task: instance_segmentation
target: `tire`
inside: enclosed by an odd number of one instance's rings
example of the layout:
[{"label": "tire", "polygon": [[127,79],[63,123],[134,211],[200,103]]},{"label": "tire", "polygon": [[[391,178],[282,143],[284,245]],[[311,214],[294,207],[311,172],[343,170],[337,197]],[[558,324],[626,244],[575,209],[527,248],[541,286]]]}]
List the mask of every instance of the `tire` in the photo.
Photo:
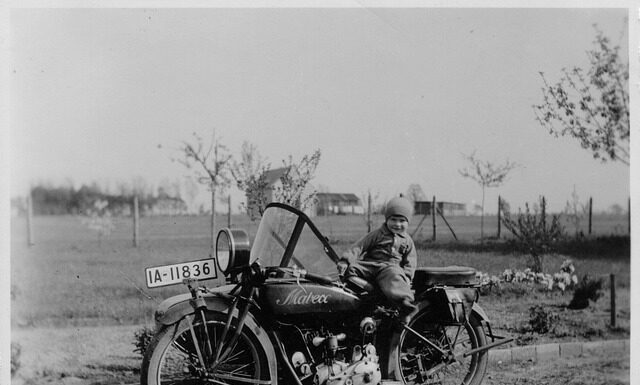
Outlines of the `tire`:
[{"label": "tire", "polygon": [[[389,376],[408,385],[426,384],[459,385],[480,385],[486,372],[488,357],[488,351],[483,351],[464,358],[460,353],[488,344],[481,322],[475,314],[471,314],[468,321],[463,324],[451,322],[436,321],[443,318],[427,308],[412,319],[408,326],[448,352],[447,341],[454,345],[453,354],[460,354],[457,361],[447,360],[442,354],[413,334],[404,329],[400,332],[394,334],[389,351],[388,370]],[[427,376],[429,370],[437,367],[440,363],[441,368],[431,375]]]},{"label": "tire", "polygon": [[[189,327],[189,323],[185,318],[175,324],[165,326],[154,336],[149,345],[144,356],[141,369],[141,385],[179,384],[202,384],[211,382],[204,381],[198,356]],[[209,373],[218,383],[233,384],[246,384],[247,382],[234,381],[229,379],[229,375],[245,377],[254,380],[269,380],[269,374],[268,359],[256,336],[249,328],[245,326],[231,353],[214,369]],[[213,353],[217,348],[217,339],[221,334],[226,322],[226,314],[206,312],[205,316]],[[193,328],[199,343],[201,353],[209,364],[213,361],[213,354],[207,353],[205,333],[201,317],[194,317]],[[233,321],[232,326],[225,341],[227,345],[235,330]]]}]

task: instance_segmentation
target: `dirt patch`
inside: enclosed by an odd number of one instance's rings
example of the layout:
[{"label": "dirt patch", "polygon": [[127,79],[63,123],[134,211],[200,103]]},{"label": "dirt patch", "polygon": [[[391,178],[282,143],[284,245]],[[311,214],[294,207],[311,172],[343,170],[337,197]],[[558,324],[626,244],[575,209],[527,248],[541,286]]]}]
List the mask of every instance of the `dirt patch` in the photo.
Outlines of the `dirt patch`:
[{"label": "dirt patch", "polygon": [[[13,329],[12,340],[20,344],[22,348],[20,360],[21,366],[13,380],[13,385],[58,384],[63,385],[90,385],[139,384],[140,355],[134,352],[134,332],[143,326],[120,326],[116,327],[51,328],[35,328]],[[563,384],[613,384],[624,385],[629,384],[629,355],[625,354],[612,357],[603,352],[591,352],[580,357],[564,358],[550,362],[533,363],[528,361],[511,364],[490,363],[484,385],[530,384],[558,385]]]},{"label": "dirt patch", "polygon": [[617,355],[613,357],[609,356],[604,352],[595,352],[591,354],[586,354],[580,357],[562,358],[552,361],[535,363],[531,361],[527,361],[510,364],[496,364],[490,365],[487,375],[482,385],[567,385],[598,385],[602,384],[613,385],[630,385],[630,357],[628,353]]}]

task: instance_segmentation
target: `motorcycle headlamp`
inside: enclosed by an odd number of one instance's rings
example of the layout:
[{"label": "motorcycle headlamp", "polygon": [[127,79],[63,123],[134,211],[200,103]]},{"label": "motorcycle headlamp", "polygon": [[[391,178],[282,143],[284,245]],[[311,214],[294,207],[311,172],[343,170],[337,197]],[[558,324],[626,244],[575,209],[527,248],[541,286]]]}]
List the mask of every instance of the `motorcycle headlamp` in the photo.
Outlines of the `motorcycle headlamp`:
[{"label": "motorcycle headlamp", "polygon": [[219,231],[216,240],[215,255],[218,268],[224,275],[228,275],[237,271],[248,264],[250,253],[250,243],[248,234],[244,230],[236,229],[230,229],[226,228]]}]

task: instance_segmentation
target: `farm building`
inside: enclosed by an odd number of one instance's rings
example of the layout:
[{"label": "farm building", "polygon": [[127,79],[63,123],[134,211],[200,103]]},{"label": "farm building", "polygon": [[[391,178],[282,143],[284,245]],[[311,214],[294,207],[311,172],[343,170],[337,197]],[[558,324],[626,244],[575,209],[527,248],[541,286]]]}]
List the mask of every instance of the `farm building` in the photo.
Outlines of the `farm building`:
[{"label": "farm building", "polygon": [[359,199],[355,194],[349,193],[317,193],[316,197],[315,214],[320,215],[347,214],[364,214],[364,209]]},{"label": "farm building", "polygon": [[[462,203],[436,201],[436,208],[439,209],[442,214],[446,216],[453,216],[466,215],[466,205]],[[431,215],[432,211],[433,201],[414,201],[414,215]]]},{"label": "farm building", "polygon": [[188,211],[186,203],[180,197],[171,197],[167,195],[149,199],[144,203],[142,204],[145,215],[152,216],[163,216],[186,215]]}]

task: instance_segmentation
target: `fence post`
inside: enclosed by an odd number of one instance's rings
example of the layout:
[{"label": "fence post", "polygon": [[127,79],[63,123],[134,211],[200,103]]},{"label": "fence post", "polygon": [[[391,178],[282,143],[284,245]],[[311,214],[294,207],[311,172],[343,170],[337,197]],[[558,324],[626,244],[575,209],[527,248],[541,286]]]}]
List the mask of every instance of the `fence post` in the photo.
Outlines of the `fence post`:
[{"label": "fence post", "polygon": [[371,224],[372,226],[371,219],[371,204],[372,206],[371,198],[371,194],[369,190],[368,194],[368,198],[367,215],[367,233],[371,232]]},{"label": "fence post", "polygon": [[615,278],[615,274],[610,274],[610,296],[611,318],[611,327],[616,327],[616,303]]},{"label": "fence post", "polygon": [[139,222],[139,204],[138,197],[136,194],[133,199],[133,245],[134,247],[138,247],[138,242]]},{"label": "fence post", "polygon": [[591,197],[589,197],[589,235],[591,235],[591,225],[592,221],[591,221],[593,210],[593,198]]},{"label": "fence post", "polygon": [[432,236],[432,240],[435,241],[436,239],[436,198],[434,194],[432,202],[432,230],[433,228]]},{"label": "fence post", "polygon": [[502,197],[498,196],[498,204],[497,223],[497,238],[500,239],[501,233],[501,198]]},{"label": "fence post", "polygon": [[26,200],[27,208],[26,216],[27,232],[27,245],[32,246],[35,244],[33,232],[33,212],[31,192],[30,190]]},{"label": "fence post", "polygon": [[229,193],[228,200],[228,216],[227,227],[230,228],[231,228],[231,196]]}]

